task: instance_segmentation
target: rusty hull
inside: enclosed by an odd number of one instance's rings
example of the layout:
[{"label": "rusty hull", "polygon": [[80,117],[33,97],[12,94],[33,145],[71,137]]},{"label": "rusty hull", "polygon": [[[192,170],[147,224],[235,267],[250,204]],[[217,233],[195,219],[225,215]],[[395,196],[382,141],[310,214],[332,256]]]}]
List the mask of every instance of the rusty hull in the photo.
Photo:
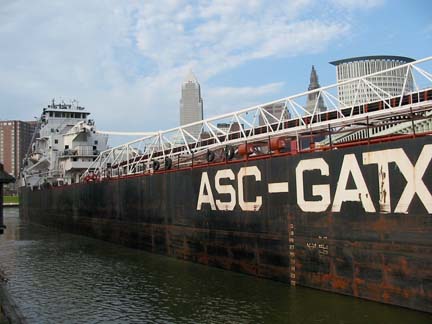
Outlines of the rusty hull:
[{"label": "rusty hull", "polygon": [[[293,156],[274,157],[260,160],[184,170],[173,172],[38,190],[22,189],[21,194],[21,215],[32,221],[128,246],[203,264],[285,282],[353,296],[428,312],[432,312],[432,218],[416,195],[412,200],[408,213],[381,213],[379,204],[383,195],[378,186],[380,176],[376,165],[361,165],[363,152],[394,148],[402,148],[414,164],[425,145],[432,143],[432,138],[428,137]],[[300,160],[322,158],[330,165],[330,175],[325,177],[314,171],[304,173],[305,197],[314,201],[310,184],[329,183],[333,202],[342,160],[345,154],[355,154],[377,212],[366,213],[359,202],[345,202],[340,212],[332,212],[330,207],[323,213],[303,212],[297,204],[295,170]],[[244,179],[245,199],[249,201],[258,195],[262,196],[262,205],[258,211],[242,211],[237,204],[233,211],[212,210],[210,204],[204,204],[202,210],[196,210],[202,172],[207,172],[216,198],[227,200],[227,195],[216,195],[214,185],[215,172],[228,168],[238,175],[239,169],[246,166],[258,166],[262,176],[260,182],[250,176]],[[389,163],[392,206],[395,206],[406,184],[396,165]],[[289,193],[267,193],[267,183],[289,181]],[[431,164],[422,178],[428,189],[432,189]],[[237,184],[232,182],[233,187],[238,190]]]}]

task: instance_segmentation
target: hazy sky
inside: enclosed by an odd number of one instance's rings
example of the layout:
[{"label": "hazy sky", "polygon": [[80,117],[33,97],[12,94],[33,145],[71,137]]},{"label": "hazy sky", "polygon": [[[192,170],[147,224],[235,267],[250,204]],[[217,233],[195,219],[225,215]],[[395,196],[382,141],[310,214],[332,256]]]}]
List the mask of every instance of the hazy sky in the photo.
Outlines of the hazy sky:
[{"label": "hazy sky", "polygon": [[335,83],[335,69],[328,61],[355,56],[387,54],[407,56],[417,59],[432,55],[432,1],[372,0],[342,0],[320,1],[304,0],[282,1],[246,0],[209,1],[143,0],[129,1],[107,0],[94,1],[88,0],[0,0],[0,119],[33,119],[52,98],[68,100],[76,99],[90,111],[99,129],[123,131],[149,131],[174,127],[179,123],[179,103],[181,82],[191,67],[201,84],[205,117],[236,110],[306,90],[311,66],[315,64],[321,85]]}]

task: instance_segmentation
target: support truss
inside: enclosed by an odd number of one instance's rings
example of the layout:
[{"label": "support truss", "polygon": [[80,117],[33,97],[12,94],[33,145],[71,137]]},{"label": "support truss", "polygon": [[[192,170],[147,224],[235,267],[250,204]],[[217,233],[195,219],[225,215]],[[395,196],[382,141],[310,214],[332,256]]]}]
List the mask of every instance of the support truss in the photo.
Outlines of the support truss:
[{"label": "support truss", "polygon": [[[328,130],[347,129],[367,120],[382,119],[397,114],[415,113],[431,109],[432,99],[432,57],[419,60],[379,72],[330,85],[277,100],[168,130],[151,133],[141,138],[102,152],[80,179],[117,177],[146,172],[152,172],[160,169],[170,169],[175,163],[177,167],[193,166],[194,159],[205,159],[209,162],[209,154],[215,154],[217,159],[226,155],[229,147],[236,149],[234,154],[240,154],[239,146],[243,143],[257,143],[281,136],[287,139],[298,139],[299,135]],[[391,91],[381,85],[379,80],[385,79],[389,74],[403,75],[403,86],[398,89]],[[307,98],[312,95],[316,98],[322,98],[327,110],[320,112],[315,103],[312,113],[306,109]],[[340,101],[338,94],[341,88],[348,85],[354,90],[354,101],[350,103]]]}]

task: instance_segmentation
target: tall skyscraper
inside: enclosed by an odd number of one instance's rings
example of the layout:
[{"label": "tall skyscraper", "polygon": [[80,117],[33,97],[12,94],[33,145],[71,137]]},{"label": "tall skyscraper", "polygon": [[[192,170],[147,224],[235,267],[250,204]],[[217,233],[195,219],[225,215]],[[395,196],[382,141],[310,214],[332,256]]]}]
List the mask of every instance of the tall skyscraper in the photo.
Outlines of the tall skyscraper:
[{"label": "tall skyscraper", "polygon": [[[190,71],[182,85],[182,89],[180,103],[180,125],[184,125],[198,121],[203,120],[203,101],[201,97],[200,86],[194,74]],[[199,125],[187,129],[193,136],[197,137],[200,132],[201,128]]]},{"label": "tall skyscraper", "polygon": [[[315,112],[318,113],[322,112],[326,110],[327,110],[322,96],[318,97],[318,93],[312,93],[308,95],[308,96],[306,104],[306,109],[309,113],[313,113],[316,105],[316,109]],[[308,91],[314,90],[320,88],[320,85],[318,81],[318,77],[315,69],[313,65],[312,68],[310,76],[310,83],[308,89]],[[318,104],[317,105],[317,101],[318,99]]]},{"label": "tall skyscraper", "polygon": [[[262,108],[269,113],[275,117],[266,116],[267,119],[270,124],[276,123],[282,116],[285,119],[289,119],[289,115],[287,110],[285,108],[285,102],[280,102],[278,103],[272,104],[264,106]],[[259,125],[264,125],[265,123],[263,118],[260,114],[259,119]]]},{"label": "tall skyscraper", "polygon": [[27,122],[15,120],[11,120],[7,121],[0,121],[0,162],[4,164],[5,171],[17,178],[22,167],[22,163],[28,150],[35,128],[37,124],[36,121]]},{"label": "tall skyscraper", "polygon": [[[339,82],[370,74],[395,67],[414,61],[414,59],[400,56],[394,56],[381,55],[377,56],[372,56],[354,57],[331,62],[329,63],[336,66],[336,71],[337,81]],[[340,101],[347,106],[380,100],[379,96],[369,87],[362,83],[358,84],[356,82],[344,84],[338,87],[338,96]],[[405,77],[407,69],[398,69],[396,70],[380,74],[369,78],[368,81],[379,87],[392,96],[396,96],[400,94],[404,86]],[[410,78],[405,86],[405,91],[410,92],[413,88],[413,83]]]},{"label": "tall skyscraper", "polygon": [[[406,67],[377,74],[366,79],[378,88],[373,89],[365,84],[356,82],[346,83],[338,87],[338,100],[343,104],[348,106],[382,100],[378,94],[395,97],[400,95],[403,89],[406,94],[414,89],[414,81],[411,74],[404,83],[408,71]],[[408,57],[398,56],[379,55],[377,56],[366,56],[349,58],[331,62],[329,63],[336,66],[336,74],[338,82],[344,81],[400,66],[414,61],[414,59]],[[386,135],[396,132],[401,133],[411,133],[413,124],[410,122],[403,124],[383,124],[377,127],[370,128],[348,133],[341,133],[338,135],[333,135],[333,143],[356,141],[367,138]]]}]

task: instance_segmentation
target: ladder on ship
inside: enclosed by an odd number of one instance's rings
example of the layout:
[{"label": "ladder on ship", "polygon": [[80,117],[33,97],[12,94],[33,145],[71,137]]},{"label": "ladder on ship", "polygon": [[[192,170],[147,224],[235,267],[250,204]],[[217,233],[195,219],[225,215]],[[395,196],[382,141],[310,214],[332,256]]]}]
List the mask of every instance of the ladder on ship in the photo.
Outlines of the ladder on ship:
[{"label": "ladder on ship", "polygon": [[[356,145],[360,140],[375,141],[382,141],[391,139],[393,135],[390,131],[384,133],[387,137],[365,138],[350,138],[354,141],[337,144],[337,138],[367,130],[367,134],[390,128],[403,123],[405,131],[410,121],[414,135],[417,125],[423,120],[428,122],[431,118],[432,104],[432,56],[423,59],[371,74],[330,85],[277,100],[164,131],[149,133],[141,138],[115,147],[102,152],[81,177],[82,181],[94,181],[106,178],[167,171],[173,169],[188,168],[207,164],[261,158],[265,155],[295,154],[302,152],[333,149],[341,145]],[[403,76],[402,88],[391,91],[381,81],[390,75]],[[354,100],[350,103],[343,102],[338,96],[338,91],[347,86],[351,87]],[[305,109],[308,96],[316,97],[316,103],[312,113]],[[319,98],[322,98],[328,110],[320,112],[318,108]],[[268,109],[276,106],[280,109]],[[276,116],[273,111],[278,111]]]}]

